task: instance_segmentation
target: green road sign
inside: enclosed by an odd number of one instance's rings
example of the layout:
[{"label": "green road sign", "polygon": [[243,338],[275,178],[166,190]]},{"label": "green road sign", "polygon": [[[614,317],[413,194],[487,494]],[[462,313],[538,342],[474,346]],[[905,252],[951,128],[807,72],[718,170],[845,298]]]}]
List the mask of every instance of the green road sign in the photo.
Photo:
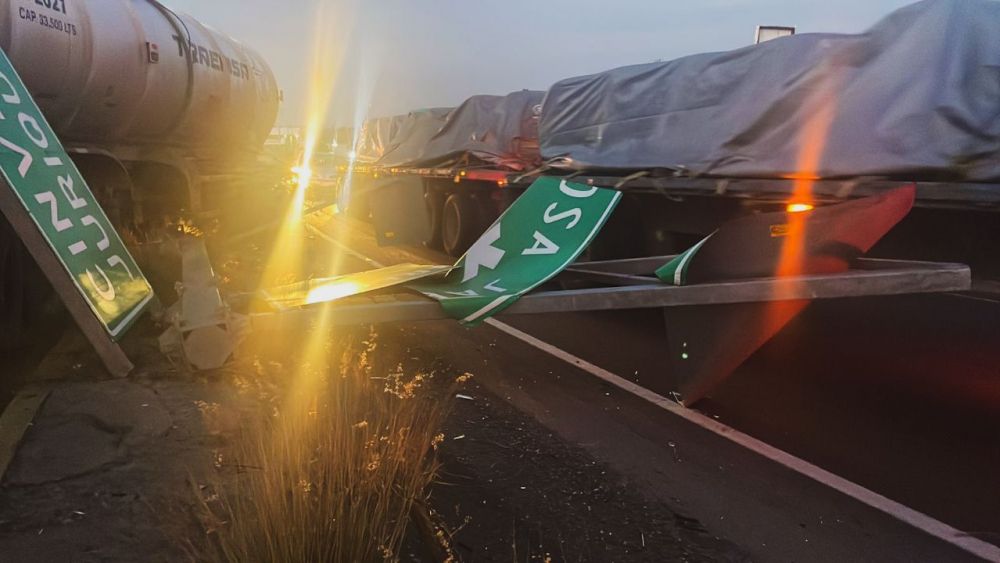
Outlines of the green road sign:
[{"label": "green road sign", "polygon": [[419,265],[404,263],[380,269],[333,277],[313,279],[269,289],[262,292],[265,298],[272,306],[281,309],[324,303],[402,284],[442,273],[451,269],[449,266],[431,265]]},{"label": "green road sign", "polygon": [[669,262],[660,268],[656,270],[655,275],[662,281],[669,284],[680,286],[687,284],[687,274],[691,261],[701,248],[714,235],[710,235],[686,251],[675,257]]},{"label": "green road sign", "polygon": [[555,276],[575,260],[601,229],[620,199],[621,193],[614,190],[573,183],[557,178],[546,177],[536,180],[468,251],[443,280],[423,282],[409,286],[439,301],[449,316],[460,320],[463,324],[476,325],[511,305],[522,295]]},{"label": "green road sign", "polygon": [[134,322],[153,297],[152,289],[14,69],[5,53],[0,50],[0,169],[8,185],[0,189],[12,191],[52,250],[90,309],[114,340],[119,339]]}]

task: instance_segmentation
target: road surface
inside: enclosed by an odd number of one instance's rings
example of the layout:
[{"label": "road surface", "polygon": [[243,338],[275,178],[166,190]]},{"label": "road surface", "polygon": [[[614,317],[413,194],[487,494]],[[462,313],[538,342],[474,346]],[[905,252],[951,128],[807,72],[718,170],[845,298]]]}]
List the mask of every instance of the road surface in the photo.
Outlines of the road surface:
[{"label": "road surface", "polygon": [[[987,557],[999,553],[986,544],[1000,543],[1000,345],[1000,304],[960,296],[935,295],[841,300],[816,303],[743,366],[708,399],[695,406],[697,411],[833,474],[983,541]],[[497,328],[464,329],[448,321],[387,329],[476,373],[480,381],[566,438],[579,443],[657,497],[667,497],[707,525],[750,550],[755,559],[779,561],[954,561],[975,560],[971,554],[861,503],[587,374],[564,360],[576,357],[658,393],[667,393],[664,326],[660,310],[508,317],[505,325],[559,349],[565,357],[558,359]],[[326,218],[338,224],[338,240],[356,253],[351,269],[371,268],[358,255],[387,264],[403,261],[446,262],[448,257],[423,249],[378,248],[363,223]]]}]

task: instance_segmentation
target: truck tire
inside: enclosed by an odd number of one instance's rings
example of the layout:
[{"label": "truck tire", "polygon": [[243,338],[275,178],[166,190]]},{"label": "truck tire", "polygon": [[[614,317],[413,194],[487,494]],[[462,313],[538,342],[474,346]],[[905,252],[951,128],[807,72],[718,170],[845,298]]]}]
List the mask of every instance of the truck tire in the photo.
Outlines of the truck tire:
[{"label": "truck tire", "polygon": [[347,216],[360,221],[369,221],[371,218],[370,202],[367,194],[352,194],[351,198],[348,204],[346,211]]},{"label": "truck tire", "polygon": [[426,247],[435,250],[442,250],[442,228],[443,210],[445,199],[444,195],[438,192],[432,191],[427,191],[424,196],[428,211],[428,215],[430,222],[431,235],[424,243]]},{"label": "truck tire", "polygon": [[481,223],[478,205],[467,196],[451,193],[445,201],[441,219],[441,235],[443,248],[446,253],[453,257],[458,257],[465,253],[466,251],[481,233]]}]

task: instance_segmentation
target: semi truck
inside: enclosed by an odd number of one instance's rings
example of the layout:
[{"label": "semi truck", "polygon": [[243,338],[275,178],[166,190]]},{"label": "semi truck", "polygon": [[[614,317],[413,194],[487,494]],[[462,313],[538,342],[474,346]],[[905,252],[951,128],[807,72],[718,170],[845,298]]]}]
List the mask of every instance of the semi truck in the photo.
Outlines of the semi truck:
[{"label": "semi truck", "polygon": [[916,208],[873,252],[903,258],[969,262],[980,279],[1000,276],[1000,257],[995,242],[1000,234],[1000,153],[995,45],[1000,22],[998,4],[986,1],[926,0],[892,13],[866,33],[856,35],[799,33],[729,52],[699,54],[671,61],[635,65],[558,81],[548,91],[474,97],[453,110],[438,110],[433,119],[420,112],[368,121],[361,132],[353,193],[361,216],[381,211],[367,204],[365,195],[389,186],[386,177],[423,184],[431,233],[425,243],[458,257],[533,180],[549,174],[623,191],[622,204],[588,252],[595,259],[660,255],[680,252],[731,218],[796,206],[818,206],[885,192],[906,183],[916,183]]},{"label": "semi truck", "polygon": [[[369,121],[361,132],[353,173],[342,175],[348,213],[370,218],[379,244],[423,243],[460,259],[442,280],[409,286],[441,303],[426,302],[407,291],[344,302],[335,317],[352,323],[455,319],[474,326],[485,316],[660,309],[666,324],[667,386],[684,405],[703,399],[742,363],[815,300],[944,292],[989,292],[975,298],[995,303],[1000,263],[1000,119],[1000,3],[988,0],[925,0],[894,12],[863,34],[791,34],[732,51],[694,55],[670,61],[634,65],[557,81],[546,92],[520,91],[504,96],[475,96],[454,109],[419,110],[404,116]],[[566,193],[609,196],[618,205],[590,215],[600,223],[586,239],[554,243],[551,235],[569,233],[585,214],[579,201],[559,201]],[[316,312],[289,312],[308,322]]]}]

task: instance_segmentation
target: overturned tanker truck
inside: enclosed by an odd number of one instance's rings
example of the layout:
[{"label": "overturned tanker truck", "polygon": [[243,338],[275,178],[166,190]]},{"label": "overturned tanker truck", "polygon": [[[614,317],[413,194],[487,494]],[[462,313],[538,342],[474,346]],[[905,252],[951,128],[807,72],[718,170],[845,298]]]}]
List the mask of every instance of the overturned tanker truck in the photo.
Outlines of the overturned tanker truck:
[{"label": "overturned tanker truck", "polygon": [[[182,212],[210,209],[219,198],[217,192],[252,166],[276,118],[280,95],[271,69],[257,53],[227,36],[210,29],[188,16],[173,11],[155,0],[106,0],[70,1],[0,0],[0,44],[114,224],[120,228],[140,233],[153,231]],[[38,275],[31,260],[4,221],[0,219],[0,272],[4,283],[0,295],[0,335],[24,335],[22,328],[37,306],[45,285],[29,282]]]},{"label": "overturned tanker truck", "polygon": [[[419,114],[369,121],[362,130],[358,159],[377,181],[354,189],[362,213],[367,215],[366,189],[376,195],[388,176],[421,180],[432,226],[426,242],[458,257],[535,178],[554,175],[622,191],[623,202],[588,252],[594,258],[645,256],[680,252],[730,219],[768,211],[808,208],[881,193],[907,183],[916,184],[916,209],[875,249],[903,257],[971,262],[981,275],[1000,276],[999,250],[983,241],[1000,239],[1000,65],[1000,4],[984,0],[927,0],[892,13],[864,34],[799,34],[728,52],[701,54],[670,61],[629,66],[557,82],[546,92],[519,92],[506,96],[476,96],[444,116],[441,109],[430,119]],[[373,197],[376,215],[390,198]]]}]

